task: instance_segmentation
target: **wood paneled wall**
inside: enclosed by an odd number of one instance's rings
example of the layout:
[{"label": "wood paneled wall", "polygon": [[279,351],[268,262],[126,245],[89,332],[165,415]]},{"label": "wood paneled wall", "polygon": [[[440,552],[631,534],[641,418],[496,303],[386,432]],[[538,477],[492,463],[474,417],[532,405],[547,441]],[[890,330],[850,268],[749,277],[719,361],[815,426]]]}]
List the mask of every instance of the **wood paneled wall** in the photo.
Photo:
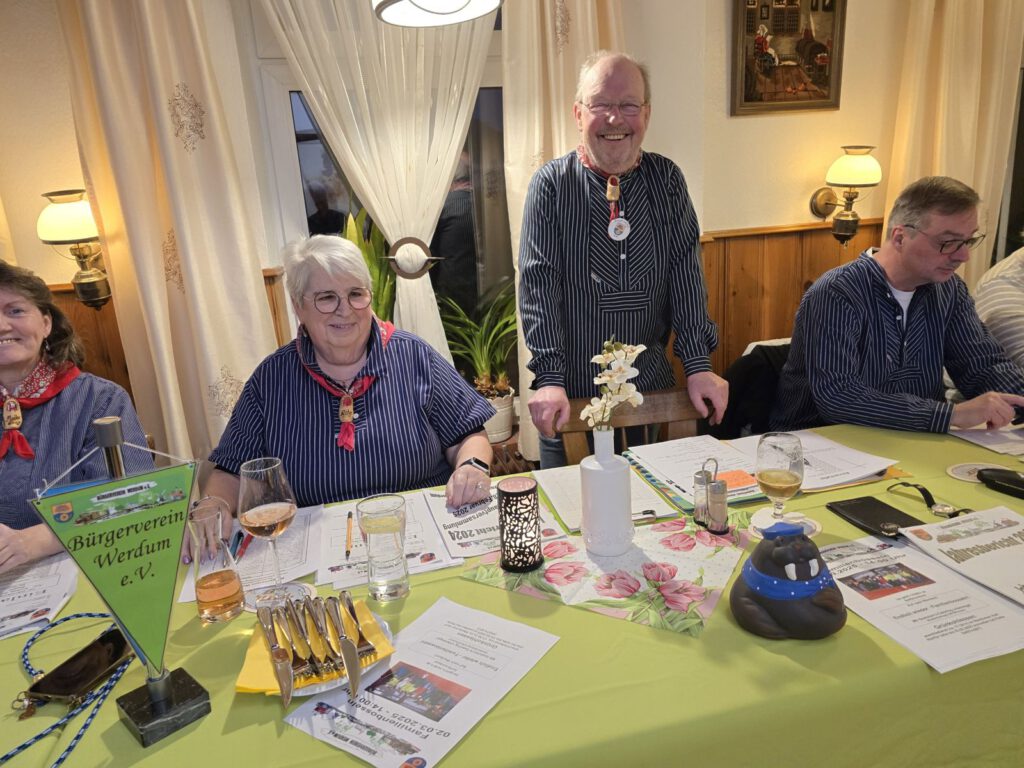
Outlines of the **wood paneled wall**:
[{"label": "wood paneled wall", "polygon": [[[720,374],[736,359],[752,341],[791,336],[795,314],[804,291],[825,271],[854,259],[866,248],[880,244],[882,219],[864,219],[857,234],[844,248],[830,235],[831,222],[795,227],[781,227],[708,232],[702,237],[703,261],[708,292],[709,313],[719,326],[719,346],[712,356],[713,369]],[[681,364],[673,357],[677,378],[682,381]]]},{"label": "wood paneled wall", "polygon": [[[82,338],[86,348],[86,362],[84,370],[115,382],[124,388],[131,396],[132,390],[113,302],[108,302],[97,311],[76,301],[72,284],[56,284],[49,286],[57,305],[69,318],[76,331]],[[263,269],[264,282],[278,346],[283,345],[291,336],[287,312],[287,298],[284,288],[283,269],[279,267]]]}]

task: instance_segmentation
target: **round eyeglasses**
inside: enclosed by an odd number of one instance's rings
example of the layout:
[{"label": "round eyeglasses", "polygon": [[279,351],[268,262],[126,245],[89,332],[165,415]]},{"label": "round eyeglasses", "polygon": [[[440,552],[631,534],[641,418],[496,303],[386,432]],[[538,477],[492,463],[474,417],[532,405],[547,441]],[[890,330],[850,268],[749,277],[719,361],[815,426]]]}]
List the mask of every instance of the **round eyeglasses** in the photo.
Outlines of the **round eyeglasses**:
[{"label": "round eyeglasses", "polygon": [[927,233],[923,231],[911,224],[902,224],[906,228],[913,229],[926,237],[939,251],[943,255],[948,255],[954,253],[964,246],[969,249],[973,249],[985,239],[986,234],[980,234],[964,239],[959,238],[953,239],[939,240],[938,236]]},{"label": "round eyeglasses", "polygon": [[[342,297],[334,291],[321,291],[312,295],[314,308],[322,314],[333,314],[338,310]],[[371,304],[372,294],[368,288],[355,288],[348,291],[345,297],[350,307],[354,310],[361,310],[366,308]]]},{"label": "round eyeglasses", "polygon": [[582,104],[592,115],[606,117],[616,110],[621,116],[630,117],[638,116],[646,103],[625,102],[616,104],[608,103],[604,103]]}]

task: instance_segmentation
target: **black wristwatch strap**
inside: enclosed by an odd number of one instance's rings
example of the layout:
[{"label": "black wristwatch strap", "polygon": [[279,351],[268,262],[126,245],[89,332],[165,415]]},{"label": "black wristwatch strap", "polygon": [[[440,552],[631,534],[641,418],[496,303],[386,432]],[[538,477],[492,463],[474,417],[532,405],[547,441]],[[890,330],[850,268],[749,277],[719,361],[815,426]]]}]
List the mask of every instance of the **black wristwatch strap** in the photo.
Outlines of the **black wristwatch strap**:
[{"label": "black wristwatch strap", "polygon": [[490,468],[488,464],[476,457],[472,457],[462,462],[459,467],[469,465],[489,475],[490,473]]}]

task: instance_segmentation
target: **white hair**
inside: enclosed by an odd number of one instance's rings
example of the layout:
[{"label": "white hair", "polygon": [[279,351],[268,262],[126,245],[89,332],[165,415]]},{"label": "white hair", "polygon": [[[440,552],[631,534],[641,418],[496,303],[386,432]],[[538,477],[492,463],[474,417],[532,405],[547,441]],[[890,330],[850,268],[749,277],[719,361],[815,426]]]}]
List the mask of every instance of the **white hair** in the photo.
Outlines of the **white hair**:
[{"label": "white hair", "polygon": [[287,289],[292,301],[296,307],[302,306],[303,296],[307,291],[313,271],[318,268],[333,277],[346,277],[355,279],[364,287],[372,290],[372,279],[361,252],[355,244],[343,238],[333,235],[314,235],[292,242],[285,246],[282,252]]}]

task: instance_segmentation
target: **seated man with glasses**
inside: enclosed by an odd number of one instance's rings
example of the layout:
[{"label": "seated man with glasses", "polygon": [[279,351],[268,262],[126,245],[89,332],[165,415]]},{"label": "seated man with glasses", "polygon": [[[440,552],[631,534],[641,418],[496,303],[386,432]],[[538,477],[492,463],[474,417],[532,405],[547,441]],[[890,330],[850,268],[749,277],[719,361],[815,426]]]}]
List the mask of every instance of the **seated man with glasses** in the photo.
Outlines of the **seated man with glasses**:
[{"label": "seated man with glasses", "polygon": [[286,283],[300,326],[297,338],[266,358],[256,369],[242,391],[220,441],[208,460],[217,466],[204,492],[224,499],[233,511],[238,497],[238,469],[246,461],[267,455],[281,458],[300,507],[351,499],[383,492],[397,492],[447,483],[448,504],[459,506],[489,496],[491,448],[482,425],[495,411],[427,342],[376,317],[371,306],[371,277],[358,247],[338,236],[317,235],[286,246],[284,254]]},{"label": "seated man with glasses", "polygon": [[[950,427],[1005,426],[1014,419],[1015,407],[1024,406],[1024,370],[1011,362],[981,322],[963,281],[955,273],[985,236],[977,233],[979,197],[974,190],[953,178],[937,176],[915,181],[898,196],[889,217],[886,239],[880,248],[867,249],[858,259],[825,273],[806,293],[797,312],[791,350],[781,376],[771,428],[793,430],[835,423],[848,423],[907,430],[946,432]],[[943,367],[967,400],[956,404],[944,401]]]}]

